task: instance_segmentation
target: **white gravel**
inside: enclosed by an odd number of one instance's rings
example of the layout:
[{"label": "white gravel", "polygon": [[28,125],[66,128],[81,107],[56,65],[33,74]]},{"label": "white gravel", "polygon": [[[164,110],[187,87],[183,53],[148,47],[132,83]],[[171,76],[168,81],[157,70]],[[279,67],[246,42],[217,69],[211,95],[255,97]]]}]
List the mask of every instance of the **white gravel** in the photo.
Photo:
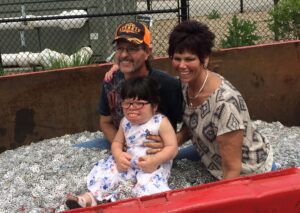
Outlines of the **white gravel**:
[{"label": "white gravel", "polygon": [[[10,213],[15,212],[30,213],[45,212],[45,209],[51,209],[56,212],[59,212],[67,209],[64,204],[66,193],[70,192],[78,194],[86,191],[85,178],[95,162],[108,155],[108,151],[100,151],[97,149],[80,149],[72,147],[72,144],[83,142],[94,138],[101,137],[102,133],[98,132],[85,132],[44,140],[27,146],[23,146],[13,150],[8,150],[0,154],[0,190],[0,213]],[[278,122],[269,123],[261,121],[255,121],[255,124],[259,126],[260,131],[270,140],[273,147],[275,161],[281,164],[282,168],[296,167],[300,167],[300,127],[286,127]],[[197,162],[193,162],[186,160],[174,162],[170,184],[170,188],[182,188],[198,184],[206,183],[214,180],[210,174]],[[130,192],[123,194],[122,199],[130,196]]]}]

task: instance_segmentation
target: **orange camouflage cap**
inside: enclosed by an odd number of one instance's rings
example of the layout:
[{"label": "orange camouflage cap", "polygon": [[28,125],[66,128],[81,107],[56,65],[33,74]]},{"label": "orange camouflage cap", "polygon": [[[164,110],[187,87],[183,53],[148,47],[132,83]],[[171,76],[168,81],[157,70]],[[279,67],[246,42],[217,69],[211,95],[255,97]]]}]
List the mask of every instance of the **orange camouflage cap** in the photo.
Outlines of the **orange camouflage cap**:
[{"label": "orange camouflage cap", "polygon": [[113,43],[119,39],[125,39],[130,42],[137,44],[141,44],[143,43],[146,45],[150,47],[151,43],[151,34],[148,28],[143,24],[139,22],[128,22],[120,25],[118,27],[115,34],[115,39],[114,37]]}]

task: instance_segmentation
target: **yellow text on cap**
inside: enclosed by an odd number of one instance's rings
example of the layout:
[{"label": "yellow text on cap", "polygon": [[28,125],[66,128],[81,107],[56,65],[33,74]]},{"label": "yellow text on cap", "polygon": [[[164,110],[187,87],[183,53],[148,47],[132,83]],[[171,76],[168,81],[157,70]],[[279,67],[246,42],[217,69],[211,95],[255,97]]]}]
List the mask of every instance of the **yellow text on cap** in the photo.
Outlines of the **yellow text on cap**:
[{"label": "yellow text on cap", "polygon": [[138,33],[142,30],[136,26],[136,25],[132,23],[129,23],[123,26],[119,29],[119,32],[132,33]]}]

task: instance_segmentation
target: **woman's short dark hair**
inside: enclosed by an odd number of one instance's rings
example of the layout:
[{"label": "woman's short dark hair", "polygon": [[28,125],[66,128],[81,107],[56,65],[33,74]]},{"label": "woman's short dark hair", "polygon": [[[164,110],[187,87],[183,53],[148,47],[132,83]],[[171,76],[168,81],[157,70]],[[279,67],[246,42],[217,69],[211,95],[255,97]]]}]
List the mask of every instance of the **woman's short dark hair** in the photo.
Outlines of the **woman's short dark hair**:
[{"label": "woman's short dark hair", "polygon": [[158,82],[154,79],[148,76],[149,77],[137,77],[131,78],[125,81],[122,86],[121,91],[121,97],[123,100],[129,98],[135,98],[148,101],[149,103],[154,104],[159,104],[160,99],[159,96],[159,89],[160,87]]},{"label": "woman's short dark hair", "polygon": [[171,59],[175,53],[182,53],[185,51],[191,52],[193,54],[197,55],[202,63],[204,63],[204,59],[211,54],[215,36],[209,29],[205,24],[192,20],[188,20],[190,21],[185,21],[177,25],[172,31],[169,37],[169,43],[168,54]]}]

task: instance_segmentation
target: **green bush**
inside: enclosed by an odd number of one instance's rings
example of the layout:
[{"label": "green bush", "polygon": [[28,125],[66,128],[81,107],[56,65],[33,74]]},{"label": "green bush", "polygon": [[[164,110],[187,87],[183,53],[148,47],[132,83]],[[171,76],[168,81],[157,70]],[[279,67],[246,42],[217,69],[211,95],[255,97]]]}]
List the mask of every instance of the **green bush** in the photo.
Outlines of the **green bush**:
[{"label": "green bush", "polygon": [[240,20],[234,15],[230,23],[228,23],[228,33],[225,37],[225,39],[221,39],[221,47],[224,48],[236,47],[243,46],[254,45],[256,41],[260,39],[260,36],[256,35],[255,32],[256,28],[256,23],[251,21],[245,20]]},{"label": "green bush", "polygon": [[211,20],[214,19],[219,19],[221,16],[219,12],[217,10],[213,9],[211,12],[211,13],[208,14],[207,18]]},{"label": "green bush", "polygon": [[272,32],[274,33],[275,40],[284,39],[300,39],[300,1],[298,0],[280,0],[276,6],[269,12],[271,19],[269,23],[269,27]]}]

